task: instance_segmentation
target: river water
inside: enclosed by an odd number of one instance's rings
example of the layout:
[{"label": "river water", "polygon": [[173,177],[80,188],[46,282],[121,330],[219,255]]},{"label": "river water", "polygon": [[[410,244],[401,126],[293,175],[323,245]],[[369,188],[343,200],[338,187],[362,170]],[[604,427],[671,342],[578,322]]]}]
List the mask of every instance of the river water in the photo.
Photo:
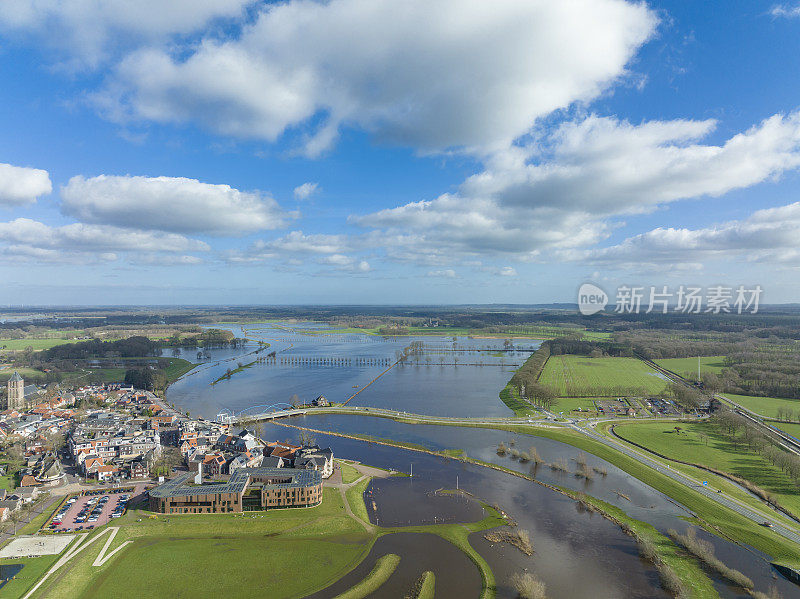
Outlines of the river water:
[{"label": "river water", "polygon": [[[367,387],[413,339],[383,339],[366,335],[329,333],[319,326],[247,325],[247,336],[270,343],[267,351],[277,351],[276,363],[256,364],[212,386],[212,382],[239,362],[246,364],[255,359],[256,343],[243,348],[211,350],[211,358],[168,389],[167,400],[194,414],[212,418],[223,409],[232,413],[287,401],[295,394],[304,402],[323,394],[331,401],[344,401],[365,386],[349,403],[428,414],[455,416],[502,416],[510,413],[497,396],[514,371],[538,345],[538,340],[514,341],[519,351],[505,351],[503,339],[419,338],[425,345],[424,353],[412,357],[413,363],[395,366]],[[374,523],[394,525],[464,520],[464,505],[435,498],[435,490],[460,488],[507,511],[532,537],[536,552],[530,557],[512,548],[490,544],[477,533],[470,540],[490,564],[498,580],[498,597],[515,597],[508,581],[515,572],[532,571],[547,584],[547,596],[553,598],[592,597],[663,597],[655,570],[639,558],[635,543],[614,525],[596,514],[580,513],[571,499],[526,480],[479,466],[374,443],[317,434],[317,443],[331,446],[337,456],[359,460],[367,464],[409,472],[413,463],[414,478],[377,479],[369,490],[378,508],[369,512]],[[541,481],[583,491],[620,507],[632,517],[649,522],[664,532],[670,528],[685,532],[689,513],[666,497],[599,458],[584,455],[588,464],[605,472],[587,480],[551,470],[546,464],[535,467],[495,453],[500,441],[526,452],[533,445],[547,464],[563,458],[572,472],[581,456],[576,448],[549,439],[486,429],[404,424],[369,416],[317,415],[286,419],[285,423],[322,430],[363,434],[422,445],[433,450],[460,448],[469,456],[532,475]],[[370,570],[378,557],[392,551],[403,557],[395,581],[373,597],[396,597],[401,585],[410,585],[425,562],[442,577],[442,596],[462,596],[464,585],[481,589],[474,565],[455,561],[449,574],[442,573],[442,553],[431,543],[411,535],[392,541],[388,536],[339,586],[351,584]],[[713,542],[718,558],[748,575],[763,592],[774,584],[786,598],[797,595],[797,587],[775,574],[762,555],[701,531],[699,536]],[[268,439],[295,439],[297,429],[264,422],[259,432]],[[719,580],[713,582],[722,597],[747,597]],[[336,585],[317,595],[326,598],[342,591]],[[196,350],[185,350],[184,357],[196,362]],[[230,327],[238,337],[246,334],[239,327]]]}]

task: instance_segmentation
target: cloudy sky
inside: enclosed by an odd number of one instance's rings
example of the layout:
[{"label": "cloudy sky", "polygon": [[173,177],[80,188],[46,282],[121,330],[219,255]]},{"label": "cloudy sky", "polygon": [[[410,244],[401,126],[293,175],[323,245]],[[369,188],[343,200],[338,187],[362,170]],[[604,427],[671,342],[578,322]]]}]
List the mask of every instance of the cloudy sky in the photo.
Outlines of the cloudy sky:
[{"label": "cloudy sky", "polygon": [[740,0],[721,2],[590,0],[291,0],[280,2],[241,0],[3,0],[0,18],[0,304],[524,303],[574,301],[578,285],[591,280],[612,292],[617,285],[762,285],[767,303],[800,300],[800,4]]}]

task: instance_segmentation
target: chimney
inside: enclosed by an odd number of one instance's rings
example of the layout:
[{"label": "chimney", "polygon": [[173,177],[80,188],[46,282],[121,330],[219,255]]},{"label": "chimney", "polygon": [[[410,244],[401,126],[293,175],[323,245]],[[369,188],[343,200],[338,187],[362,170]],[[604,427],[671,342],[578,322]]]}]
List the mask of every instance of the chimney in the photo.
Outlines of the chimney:
[{"label": "chimney", "polygon": [[202,477],[203,463],[199,461],[198,466],[198,470],[194,480],[195,485],[196,484],[202,484]]}]

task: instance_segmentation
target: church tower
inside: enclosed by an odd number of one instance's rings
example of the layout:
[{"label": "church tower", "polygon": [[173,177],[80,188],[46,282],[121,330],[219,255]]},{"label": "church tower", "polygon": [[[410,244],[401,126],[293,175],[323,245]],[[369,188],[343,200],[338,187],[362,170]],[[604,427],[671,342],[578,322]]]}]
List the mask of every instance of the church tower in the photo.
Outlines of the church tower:
[{"label": "church tower", "polygon": [[24,379],[15,371],[11,378],[7,381],[7,397],[8,409],[22,410],[25,406],[24,393]]}]

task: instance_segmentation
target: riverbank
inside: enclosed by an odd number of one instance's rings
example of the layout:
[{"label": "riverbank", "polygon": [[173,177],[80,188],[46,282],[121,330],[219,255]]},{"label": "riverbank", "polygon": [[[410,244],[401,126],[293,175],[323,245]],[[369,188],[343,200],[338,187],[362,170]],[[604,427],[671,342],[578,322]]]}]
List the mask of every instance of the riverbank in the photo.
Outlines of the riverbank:
[{"label": "riverbank", "polygon": [[[585,451],[609,462],[668,497],[688,510],[698,525],[710,532],[737,544],[749,545],[770,556],[773,560],[794,563],[800,562],[800,548],[778,534],[719,504],[628,456],[586,436],[568,429],[537,427],[529,425],[483,426],[479,427],[543,437],[564,443]],[[411,450],[479,465],[530,480],[558,491],[557,488],[510,469],[462,455],[451,455],[445,451],[435,451],[410,443],[397,442],[390,439],[374,439],[366,435],[360,436],[300,427],[283,423],[273,422],[278,425],[307,430],[318,433],[348,438]]]}]

